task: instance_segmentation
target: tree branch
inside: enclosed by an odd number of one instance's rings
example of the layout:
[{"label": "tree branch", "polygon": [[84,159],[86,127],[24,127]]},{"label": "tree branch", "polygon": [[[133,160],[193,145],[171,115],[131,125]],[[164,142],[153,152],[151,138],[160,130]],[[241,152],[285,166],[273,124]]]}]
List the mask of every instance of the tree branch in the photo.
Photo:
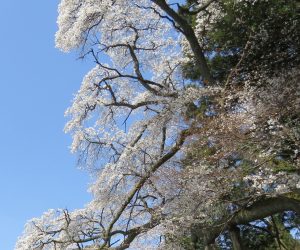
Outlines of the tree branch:
[{"label": "tree branch", "polygon": [[229,230],[229,232],[231,239],[233,247],[234,250],[243,250],[243,249],[245,250],[246,249],[242,247],[242,243],[240,237],[240,231],[238,227],[236,226],[232,226]]},{"label": "tree branch", "polygon": [[243,224],[247,224],[250,222],[270,216],[274,214],[280,213],[286,211],[293,211],[300,215],[300,201],[295,199],[288,198],[283,196],[277,196],[279,197],[265,198],[260,200],[256,202],[250,206],[242,209],[237,212],[229,219],[224,220],[210,230],[210,231],[205,227],[205,233],[202,227],[196,224],[193,231],[192,229],[192,234],[196,235],[196,238],[200,238],[204,236],[204,241],[206,245],[212,244],[219,235],[223,232],[235,226]]},{"label": "tree branch", "polygon": [[200,71],[203,78],[204,83],[211,84],[215,83],[214,82],[214,81],[209,68],[206,61],[202,47],[201,47],[195,34],[193,29],[186,20],[177,13],[167,4],[165,0],[152,0],[152,2],[159,6],[165,12],[178,24],[189,43],[190,45],[196,60],[196,63]]},{"label": "tree branch", "polygon": [[179,136],[176,143],[170,150],[170,151],[163,156],[154,164],[152,166],[145,176],[144,176],[137,182],[133,188],[128,194],[127,198],[125,199],[123,203],[120,207],[116,212],[113,218],[108,226],[106,233],[106,237],[104,239],[105,243],[104,241],[103,247],[107,245],[108,242],[110,237],[109,236],[115,224],[119,219],[126,208],[136,194],[143,186],[146,182],[156,170],[171,158],[178,152],[185,141],[185,140],[190,134],[191,133],[187,130],[183,130]]}]

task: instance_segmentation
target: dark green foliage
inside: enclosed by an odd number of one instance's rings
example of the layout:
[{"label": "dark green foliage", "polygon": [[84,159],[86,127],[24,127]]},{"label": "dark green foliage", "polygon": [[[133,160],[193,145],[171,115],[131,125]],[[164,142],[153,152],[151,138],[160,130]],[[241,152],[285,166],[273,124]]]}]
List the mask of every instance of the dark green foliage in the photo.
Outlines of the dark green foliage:
[{"label": "dark green foliage", "polygon": [[[284,214],[278,214],[266,219],[262,221],[257,221],[248,225],[241,226],[241,237],[243,241],[244,245],[247,249],[267,250],[280,249],[284,249],[293,250],[300,249],[300,242],[293,237],[285,225],[287,216],[284,216]],[[296,215],[292,212],[293,216]]]},{"label": "dark green foliage", "polygon": [[273,159],[272,164],[273,162],[273,169],[275,173],[282,172],[287,172],[291,173],[299,171],[294,164],[293,164],[288,161],[281,159]]},{"label": "dark green foliage", "polygon": [[[221,82],[225,81],[230,71],[241,61],[238,70],[239,74],[236,74],[236,81],[244,80],[246,73],[257,72],[262,72],[272,74],[277,69],[287,68],[299,62],[300,28],[300,20],[299,15],[300,3],[295,0],[245,1],[225,0],[218,3],[224,16],[215,23],[212,28],[202,33],[200,38],[208,58],[211,69],[215,79]],[[194,80],[199,78],[200,74],[192,65],[188,64],[183,70],[186,77]]]},{"label": "dark green foliage", "polygon": [[[212,3],[218,5],[220,12],[216,21],[197,34],[204,51],[214,79],[221,84],[228,84],[233,86],[232,93],[237,92],[244,87],[245,82],[249,83],[260,91],[267,87],[267,79],[274,77],[280,72],[288,72],[300,63],[300,2],[296,0],[252,0],[223,0]],[[240,146],[231,148],[230,153],[223,151],[224,144],[218,145],[218,138],[211,144],[209,136],[203,136],[199,142],[193,143],[183,162],[183,166],[189,166],[196,162],[202,162],[214,168],[217,175],[220,168],[229,169],[235,169],[237,174],[236,181],[227,186],[230,190],[219,197],[220,204],[223,200],[228,203],[220,217],[233,213],[247,197],[252,196],[248,192],[250,184],[242,178],[256,173],[259,166],[255,158],[272,148],[274,154],[267,154],[262,163],[275,174],[280,173],[300,174],[297,162],[300,156],[299,149],[300,129],[299,124],[299,112],[294,107],[295,97],[291,94],[296,91],[288,92],[281,101],[266,98],[263,94],[260,101],[270,108],[266,113],[267,120],[259,120],[262,129],[258,132],[257,140],[247,140],[247,136],[242,133]],[[284,212],[243,225],[239,225],[241,240],[245,249],[267,250],[276,249],[300,250],[300,215],[292,212]],[[206,112],[212,104],[202,101],[201,105],[191,104],[187,109],[186,120],[198,121],[203,127],[204,121],[211,118]],[[185,5],[178,9],[179,13],[195,28],[197,22],[194,4],[199,1],[193,0],[187,0]],[[191,56],[187,55],[191,61],[182,68],[185,77],[193,81],[199,80],[201,75]],[[228,231],[225,230],[217,239],[216,249],[233,249]],[[196,242],[188,235],[181,241],[184,249],[204,249],[200,239]],[[277,116],[279,126],[276,131],[268,126],[268,119]],[[283,92],[284,88],[292,90],[297,80],[295,76],[295,80],[287,80],[286,86],[279,87],[278,92]],[[299,193],[291,192],[287,197],[299,200]],[[235,107],[234,102],[239,103],[239,99],[231,99],[230,113]],[[201,12],[202,17],[211,15],[208,10]],[[225,112],[214,103],[218,114]],[[294,131],[286,135],[282,130]],[[273,143],[269,142],[274,138],[279,138]],[[274,101],[278,101],[278,106],[274,105]],[[269,189],[274,189],[272,182]],[[274,89],[276,85],[269,87]],[[228,180],[224,178],[222,183]]]}]

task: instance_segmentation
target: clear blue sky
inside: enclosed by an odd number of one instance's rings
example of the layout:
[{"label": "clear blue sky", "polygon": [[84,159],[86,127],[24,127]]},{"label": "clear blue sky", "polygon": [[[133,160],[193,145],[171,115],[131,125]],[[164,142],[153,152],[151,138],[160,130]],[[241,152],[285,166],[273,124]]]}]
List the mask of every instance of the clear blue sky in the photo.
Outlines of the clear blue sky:
[{"label": "clear blue sky", "polygon": [[1,2],[0,15],[0,71],[1,75],[0,82],[0,171],[0,250],[12,250],[17,237],[21,234],[25,222],[30,218],[39,216],[49,208],[56,208],[60,207],[69,209],[80,208],[89,201],[90,197],[86,191],[89,180],[88,174],[76,168],[76,157],[69,152],[70,136],[63,133],[63,128],[66,121],[64,111],[69,105],[74,94],[78,89],[83,76],[91,67],[91,63],[76,60],[76,54],[64,54],[54,48],[54,35],[57,28],[56,21],[58,0],[43,1],[39,0],[11,0]]}]

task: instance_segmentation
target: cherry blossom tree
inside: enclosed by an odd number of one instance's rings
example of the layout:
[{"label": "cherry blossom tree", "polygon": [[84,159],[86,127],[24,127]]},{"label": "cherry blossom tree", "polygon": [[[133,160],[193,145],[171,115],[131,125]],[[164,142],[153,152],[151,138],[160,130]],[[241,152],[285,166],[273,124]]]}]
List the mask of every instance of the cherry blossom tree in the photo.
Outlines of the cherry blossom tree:
[{"label": "cherry blossom tree", "polygon": [[[24,232],[16,244],[16,249],[147,249],[210,249],[228,234],[233,249],[243,249],[240,230],[245,226],[255,226],[255,221],[288,211],[300,214],[299,143],[299,94],[300,90],[298,69],[299,55],[299,37],[295,31],[291,40],[288,35],[278,36],[273,49],[267,46],[275,35],[272,13],[281,10],[283,21],[292,19],[291,5],[286,4],[286,10],[280,9],[274,2],[245,0],[233,1],[203,0],[182,2],[159,0],[62,0],[59,6],[58,29],[56,36],[56,46],[66,53],[77,48],[82,58],[91,58],[96,64],[84,78],[81,86],[66,114],[70,119],[64,130],[73,136],[72,152],[79,154],[80,164],[94,175],[95,180],[90,189],[94,199],[83,208],[73,211],[63,209],[49,210],[39,218],[34,218],[26,224]],[[253,10],[261,8],[263,3],[266,9],[274,8],[267,23],[250,20]],[[281,21],[282,32],[291,32],[298,24],[293,19],[289,27]],[[227,36],[228,23],[232,26],[230,40]],[[230,23],[235,15],[240,15],[241,19]]]}]

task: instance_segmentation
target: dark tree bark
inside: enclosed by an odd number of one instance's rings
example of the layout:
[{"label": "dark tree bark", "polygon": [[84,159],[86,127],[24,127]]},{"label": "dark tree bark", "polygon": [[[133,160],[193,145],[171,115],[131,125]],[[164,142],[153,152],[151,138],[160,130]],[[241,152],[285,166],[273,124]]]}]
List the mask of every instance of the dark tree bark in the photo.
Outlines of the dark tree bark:
[{"label": "dark tree bark", "polygon": [[240,231],[238,227],[236,226],[234,226],[229,229],[229,232],[232,243],[233,247],[234,250],[245,250],[245,248],[243,246],[240,236]]},{"label": "dark tree bark", "polygon": [[200,45],[193,29],[186,20],[175,11],[167,4],[165,0],[152,0],[155,4],[159,6],[162,10],[166,12],[166,14],[170,16],[180,28],[181,31],[185,36],[189,43],[195,57],[196,63],[198,68],[199,68],[201,75],[203,78],[204,83],[209,84],[213,84],[214,80],[212,76],[206,60],[204,54],[202,47]]},{"label": "dark tree bark", "polygon": [[[194,237],[200,239],[201,237],[204,241],[204,244],[208,246],[214,243],[216,238],[225,231],[230,230],[238,225],[245,225],[251,222],[256,220],[265,218],[272,215],[286,211],[293,211],[300,215],[300,201],[295,199],[288,198],[284,196],[278,196],[280,197],[264,198],[254,203],[248,207],[244,208],[240,210],[235,214],[226,219],[219,222],[213,227],[202,229],[204,227],[195,225],[192,233]],[[235,244],[237,244],[235,249],[241,249],[236,240],[238,235],[230,235],[234,238]]]}]

